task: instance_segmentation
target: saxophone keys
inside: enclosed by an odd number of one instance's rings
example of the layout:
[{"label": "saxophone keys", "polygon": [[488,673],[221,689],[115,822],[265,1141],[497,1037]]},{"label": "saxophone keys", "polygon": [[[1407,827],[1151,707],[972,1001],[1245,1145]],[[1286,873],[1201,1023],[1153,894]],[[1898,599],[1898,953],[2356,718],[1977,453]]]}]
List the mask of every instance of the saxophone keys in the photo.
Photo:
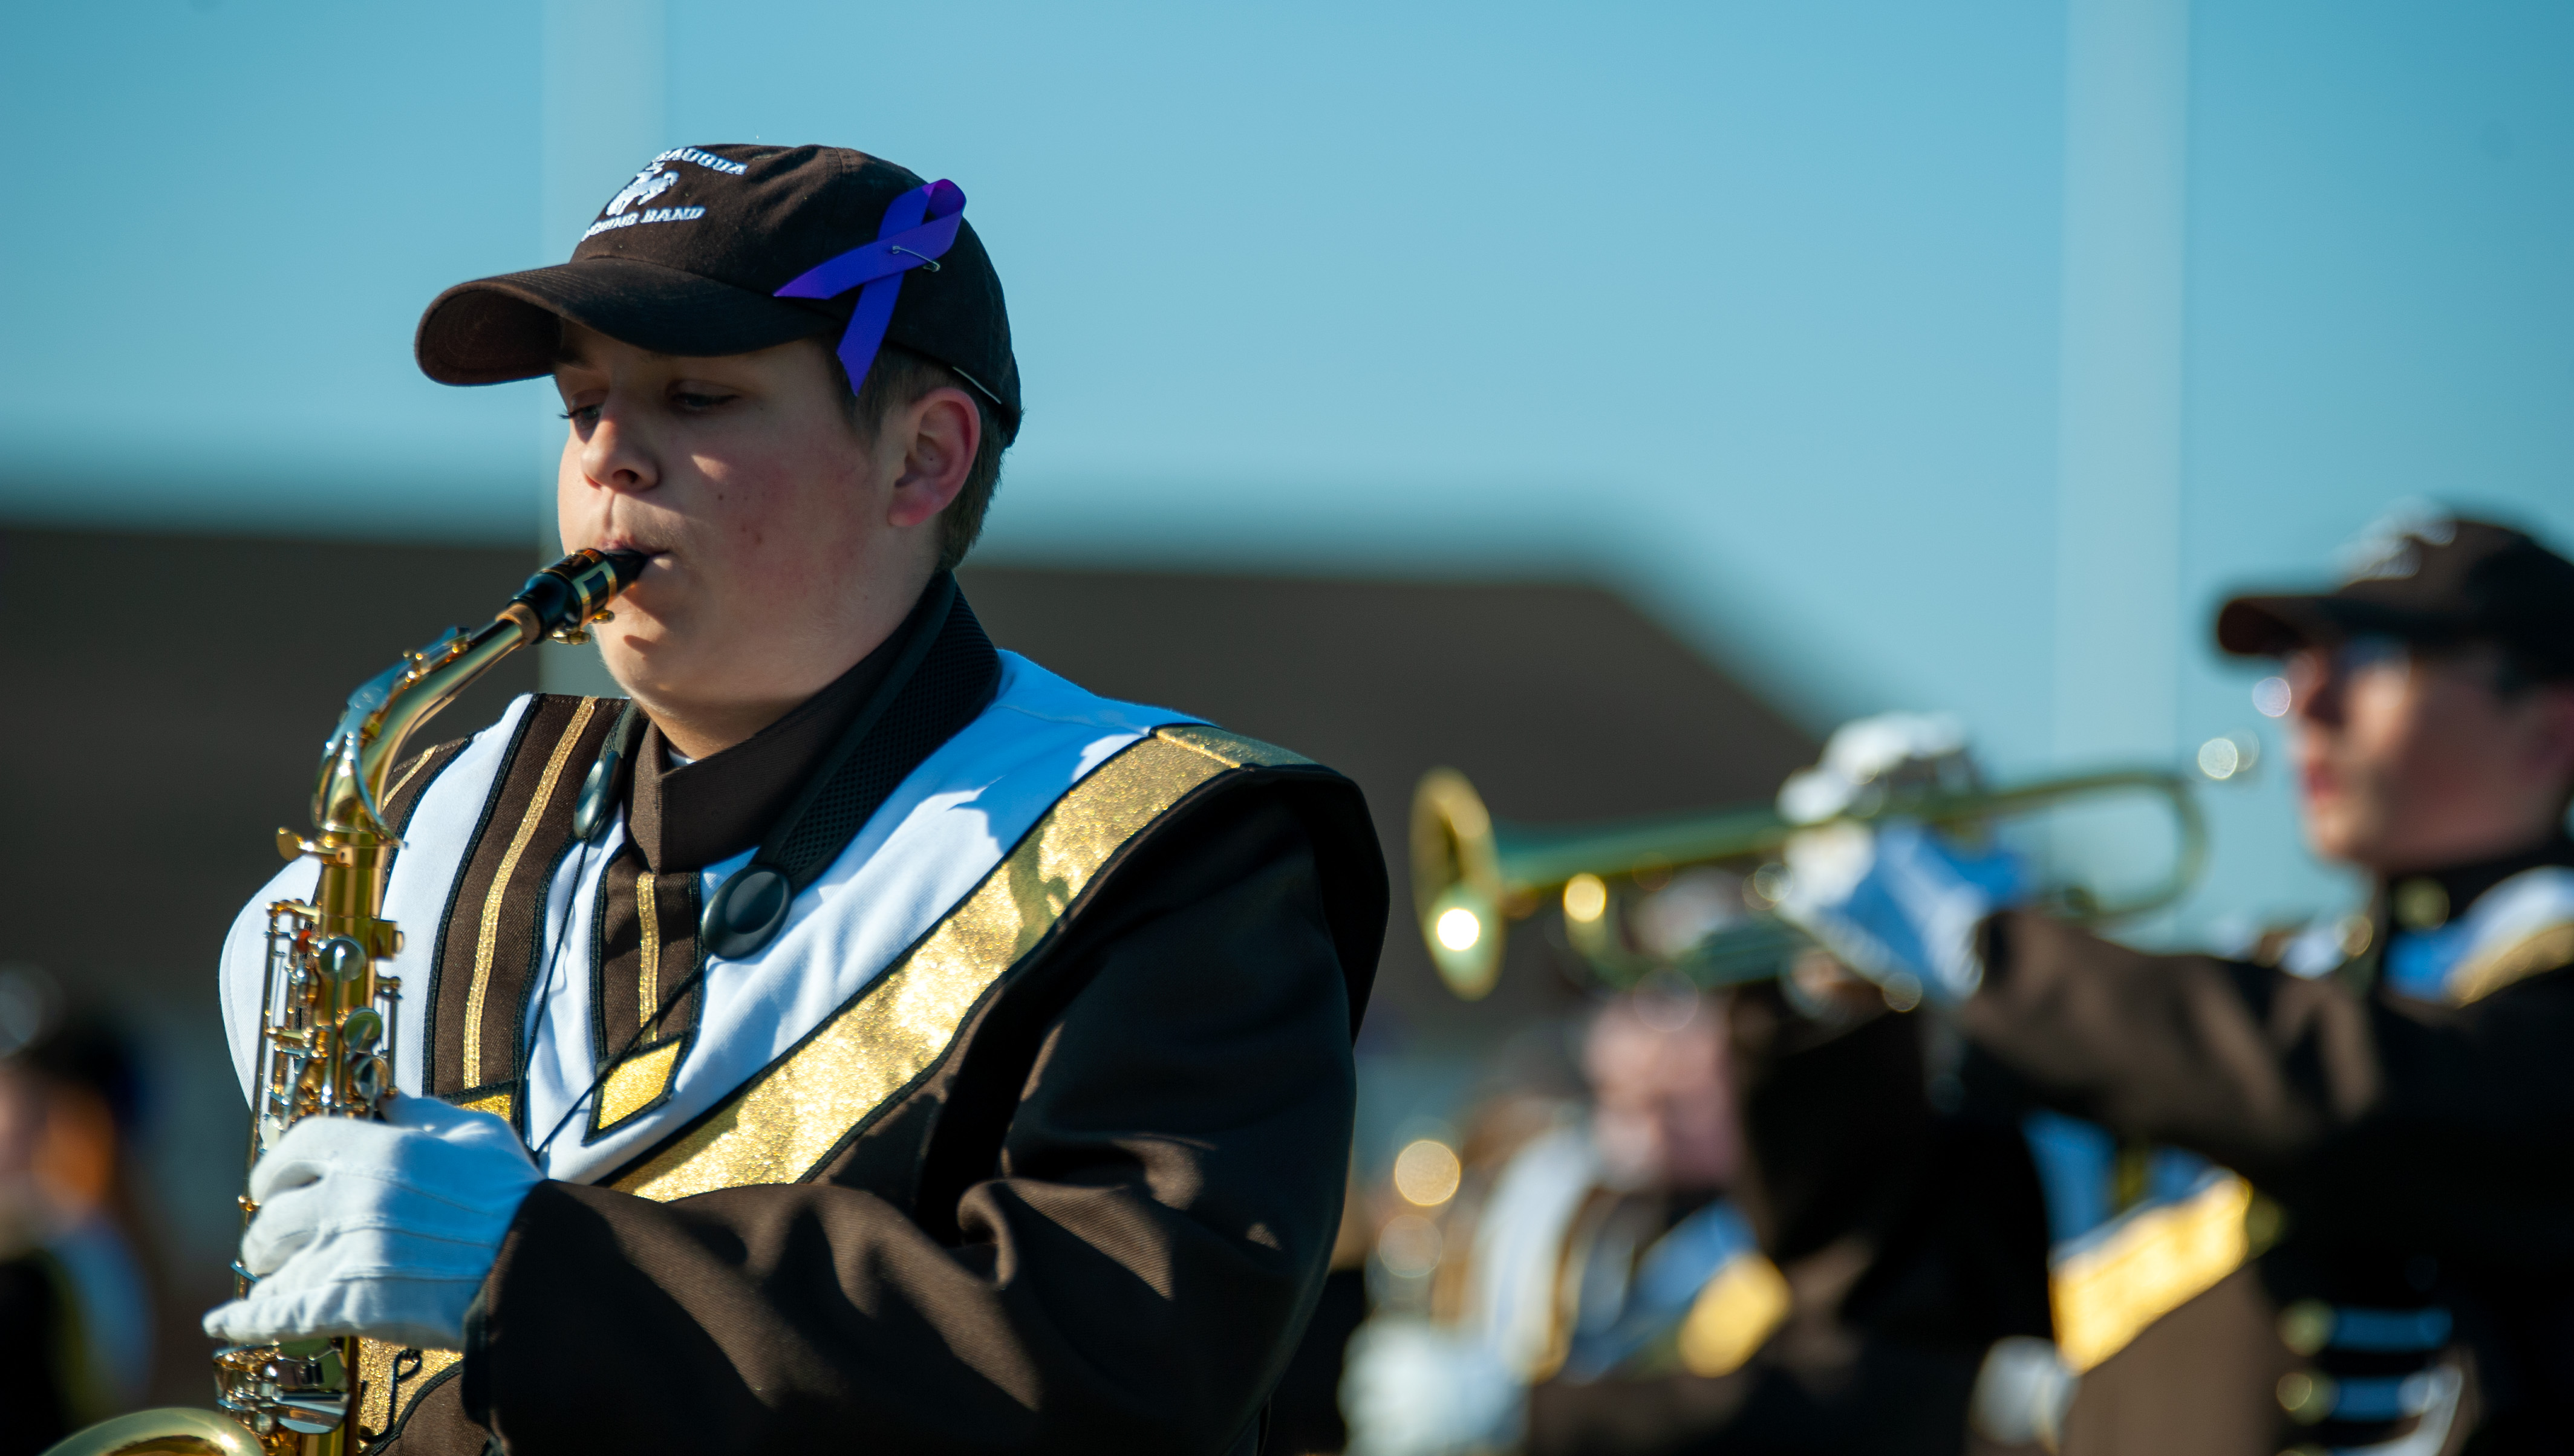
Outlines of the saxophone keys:
[{"label": "saxophone keys", "polygon": [[369,958],[365,947],[349,936],[332,936],[317,947],[317,959],[324,972],[336,980],[346,981],[354,978],[366,969]]},{"label": "saxophone keys", "polygon": [[359,1007],[351,1010],[341,1019],[340,1027],[343,1043],[353,1051],[368,1052],[374,1051],[383,1031],[383,1017],[371,1007]]},{"label": "saxophone keys", "polygon": [[391,1084],[388,1070],[382,1057],[372,1053],[361,1053],[350,1058],[349,1069],[352,1090],[358,1103],[371,1108],[380,1102]]},{"label": "saxophone keys", "polygon": [[587,629],[591,626],[613,622],[616,618],[611,610],[603,607],[549,634],[551,641],[570,646],[580,646],[589,643],[591,639]]},{"label": "saxophone keys", "polygon": [[350,848],[303,838],[290,829],[282,827],[277,832],[275,843],[282,857],[288,860],[309,856],[331,864],[350,865],[356,863]]}]

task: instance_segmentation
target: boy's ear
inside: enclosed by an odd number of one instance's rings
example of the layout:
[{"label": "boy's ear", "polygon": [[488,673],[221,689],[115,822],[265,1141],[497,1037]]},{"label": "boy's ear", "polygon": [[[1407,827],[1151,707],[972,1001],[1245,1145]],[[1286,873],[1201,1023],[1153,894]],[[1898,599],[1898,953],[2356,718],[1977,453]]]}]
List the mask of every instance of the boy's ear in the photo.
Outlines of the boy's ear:
[{"label": "boy's ear", "polygon": [[972,471],[980,441],[981,418],[976,405],[961,390],[943,387],[931,390],[907,406],[893,412],[888,425],[901,432],[906,443],[902,474],[896,484],[895,503],[888,522],[898,527],[919,526],[954,502]]}]

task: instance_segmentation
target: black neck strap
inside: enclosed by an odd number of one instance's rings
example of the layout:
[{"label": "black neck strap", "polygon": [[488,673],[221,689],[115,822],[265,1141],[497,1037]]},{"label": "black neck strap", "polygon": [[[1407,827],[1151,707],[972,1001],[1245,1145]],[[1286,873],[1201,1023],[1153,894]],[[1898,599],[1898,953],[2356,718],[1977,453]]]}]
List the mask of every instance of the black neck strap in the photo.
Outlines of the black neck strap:
[{"label": "black neck strap", "polygon": [[748,864],[730,876],[708,898],[698,927],[705,954],[734,960],[757,954],[783,926],[793,897],[815,880],[840,853],[902,778],[988,705],[999,679],[999,660],[947,572],[935,575],[902,627],[903,647],[884,679],[764,837]]}]

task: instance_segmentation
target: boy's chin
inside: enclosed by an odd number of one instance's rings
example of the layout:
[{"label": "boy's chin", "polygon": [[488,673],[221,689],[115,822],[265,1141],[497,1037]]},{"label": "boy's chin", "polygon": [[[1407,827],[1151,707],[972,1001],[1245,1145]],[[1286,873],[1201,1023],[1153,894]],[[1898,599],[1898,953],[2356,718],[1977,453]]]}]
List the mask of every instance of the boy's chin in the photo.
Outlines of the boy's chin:
[{"label": "boy's chin", "polygon": [[640,633],[630,633],[614,638],[602,635],[599,640],[600,657],[608,673],[631,692],[641,683],[658,684],[675,672],[684,673],[684,654],[671,651],[667,643]]},{"label": "boy's chin", "polygon": [[2307,818],[2304,837],[2311,852],[2321,859],[2368,870],[2382,869],[2393,846],[2386,842],[2388,836],[2381,826],[2365,822],[2351,814],[2317,814]]}]

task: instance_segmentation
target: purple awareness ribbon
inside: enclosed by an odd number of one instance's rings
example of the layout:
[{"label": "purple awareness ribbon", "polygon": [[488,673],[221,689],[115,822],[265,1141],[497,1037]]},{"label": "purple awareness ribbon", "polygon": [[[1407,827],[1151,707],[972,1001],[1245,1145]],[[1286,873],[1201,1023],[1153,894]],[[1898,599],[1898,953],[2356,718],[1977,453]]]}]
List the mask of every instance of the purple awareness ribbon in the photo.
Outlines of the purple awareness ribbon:
[{"label": "purple awareness ribbon", "polygon": [[906,271],[925,266],[932,268],[955,241],[966,197],[951,181],[941,180],[901,194],[886,207],[876,240],[823,262],[775,291],[774,297],[827,300],[858,288],[859,296],[837,351],[853,392],[859,389],[882,343]]}]

